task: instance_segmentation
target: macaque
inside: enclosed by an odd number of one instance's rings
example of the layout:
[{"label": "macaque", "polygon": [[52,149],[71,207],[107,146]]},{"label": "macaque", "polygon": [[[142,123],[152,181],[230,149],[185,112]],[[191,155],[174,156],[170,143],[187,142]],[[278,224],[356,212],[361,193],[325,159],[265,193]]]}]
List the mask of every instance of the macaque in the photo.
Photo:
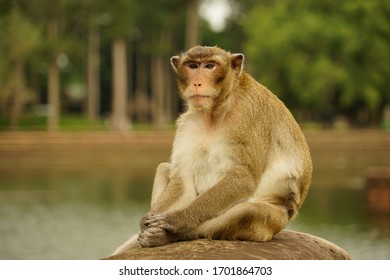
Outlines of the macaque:
[{"label": "macaque", "polygon": [[140,223],[140,232],[118,248],[114,255],[133,247],[146,247],[161,246],[174,242],[204,238],[225,240],[268,241],[294,218],[302,205],[308,192],[312,173],[312,162],[307,144],[299,126],[288,109],[271,91],[253,79],[248,73],[243,70],[244,54],[232,54],[217,47],[195,46],[183,54],[171,57],[171,63],[176,73],[179,93],[186,105],[186,111],[177,119],[177,129],[169,163],[161,163],[157,169],[152,194],[150,211],[143,216]]}]

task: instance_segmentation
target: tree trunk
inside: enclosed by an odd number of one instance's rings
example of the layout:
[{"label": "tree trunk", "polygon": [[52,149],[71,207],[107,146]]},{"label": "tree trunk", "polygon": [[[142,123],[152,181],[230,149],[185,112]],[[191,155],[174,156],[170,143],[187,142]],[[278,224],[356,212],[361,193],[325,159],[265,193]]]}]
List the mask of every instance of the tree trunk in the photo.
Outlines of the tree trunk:
[{"label": "tree trunk", "polygon": [[177,100],[174,96],[174,92],[172,84],[173,79],[171,66],[168,62],[167,58],[164,62],[164,82],[165,80],[164,87],[164,93],[166,108],[166,122],[168,123],[172,122],[172,119],[176,119],[177,112],[176,111],[176,106],[174,105]]},{"label": "tree trunk", "polygon": [[163,56],[157,53],[152,55],[151,66],[152,91],[152,117],[153,123],[157,129],[162,129],[166,122],[164,112],[164,77],[163,73],[164,71],[164,67],[163,62],[164,64]]},{"label": "tree trunk", "polygon": [[[57,54],[55,53],[51,59],[49,67],[48,78],[48,131],[57,131],[59,124],[59,103],[60,91],[59,70],[57,64]],[[49,40],[55,42],[58,37],[58,19],[55,15],[49,18],[48,35]]]},{"label": "tree trunk", "polygon": [[[173,112],[172,81],[173,80],[169,63],[169,58],[163,51],[152,54],[151,65],[152,100],[152,120],[157,129],[164,129],[172,119],[174,114]],[[171,49],[172,33],[170,30],[164,30],[157,35],[155,40],[159,46],[163,46],[163,49]]]},{"label": "tree trunk", "polygon": [[[172,68],[169,62],[170,55],[164,55],[163,60],[163,80],[164,84],[163,91],[165,107],[165,120],[166,124],[171,123],[172,119],[176,119],[176,114],[173,103],[178,100],[173,95],[175,92],[172,85],[174,78]],[[172,50],[173,34],[172,30],[165,30],[161,35],[161,44],[167,48],[165,49]]]},{"label": "tree trunk", "polygon": [[199,0],[188,0],[187,3],[187,14],[186,27],[185,48],[188,49],[198,44],[199,44],[199,17],[198,13],[199,7]]},{"label": "tree trunk", "polygon": [[136,74],[135,72],[136,77],[135,104],[135,117],[138,123],[147,123],[149,119],[150,109],[150,101],[147,95],[147,86],[148,78],[147,73],[149,73],[147,67],[147,62],[148,58],[141,54],[138,54],[136,58]]},{"label": "tree trunk", "polygon": [[169,111],[173,107],[168,104],[172,102],[171,97],[172,96],[171,89],[171,76],[169,75],[170,69],[168,69],[169,65],[169,60],[166,54],[162,50],[166,49],[170,49],[172,38],[172,33],[168,30],[164,30],[157,34],[155,41],[158,47],[156,52],[152,54],[151,63],[152,103],[152,119],[153,123],[158,129],[162,129],[167,126],[170,119],[169,115],[172,113]]},{"label": "tree trunk", "polygon": [[100,42],[100,37],[99,32],[96,26],[90,25],[88,34],[87,67],[87,116],[88,120],[92,123],[96,123],[98,119],[99,115],[100,103],[100,67],[100,58],[99,54]]},{"label": "tree trunk", "polygon": [[59,127],[59,95],[60,89],[59,74],[59,70],[56,61],[52,61],[49,66],[48,81],[48,131],[57,131]]},{"label": "tree trunk", "polygon": [[128,98],[127,94],[128,90],[127,81],[127,63],[126,42],[123,37],[121,37],[114,39],[112,49],[113,69],[113,104],[111,122],[111,129],[115,131],[128,131],[131,127],[130,121],[129,121],[127,116]]},{"label": "tree trunk", "polygon": [[19,128],[19,124],[22,113],[23,107],[23,94],[25,89],[24,84],[24,61],[20,59],[18,59],[15,64],[13,76],[12,87],[13,98],[11,114],[11,129],[14,130],[18,130]]}]

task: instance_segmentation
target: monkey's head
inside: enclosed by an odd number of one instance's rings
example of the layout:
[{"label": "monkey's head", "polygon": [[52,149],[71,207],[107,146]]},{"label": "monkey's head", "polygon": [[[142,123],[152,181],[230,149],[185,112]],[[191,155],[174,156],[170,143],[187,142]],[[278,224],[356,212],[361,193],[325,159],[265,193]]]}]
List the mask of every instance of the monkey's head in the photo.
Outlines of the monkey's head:
[{"label": "monkey's head", "polygon": [[231,90],[236,80],[241,74],[243,68],[244,54],[231,54],[217,47],[195,46],[186,52],[178,56],[171,57],[171,63],[178,76],[178,88],[181,96],[189,106],[198,110],[206,111],[210,111],[214,109],[216,105],[221,103],[227,96]]}]

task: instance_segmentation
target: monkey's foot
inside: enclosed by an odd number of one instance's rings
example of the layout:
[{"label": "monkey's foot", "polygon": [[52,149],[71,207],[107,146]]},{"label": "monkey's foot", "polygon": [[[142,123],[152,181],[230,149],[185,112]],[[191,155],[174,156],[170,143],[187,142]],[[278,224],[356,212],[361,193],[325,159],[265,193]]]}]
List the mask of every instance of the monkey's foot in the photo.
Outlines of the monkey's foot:
[{"label": "monkey's foot", "polygon": [[153,213],[149,212],[142,218],[141,223],[141,232],[139,235],[138,241],[142,247],[152,247],[165,245],[173,242],[174,238],[172,237],[172,233],[174,228],[168,221],[168,215],[164,214]]},{"label": "monkey's foot", "polygon": [[138,239],[139,244],[143,247],[153,247],[165,245],[171,243],[172,243],[172,238],[168,235],[167,231],[161,228],[155,227],[148,227],[140,232]]}]

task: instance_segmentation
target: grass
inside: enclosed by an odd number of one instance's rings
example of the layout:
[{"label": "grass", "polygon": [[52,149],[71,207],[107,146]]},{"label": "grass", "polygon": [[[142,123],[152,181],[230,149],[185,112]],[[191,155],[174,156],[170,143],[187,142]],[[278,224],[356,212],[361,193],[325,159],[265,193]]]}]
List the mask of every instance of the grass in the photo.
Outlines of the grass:
[{"label": "grass", "polygon": [[[59,127],[59,131],[109,131],[109,126],[106,118],[100,118],[96,123],[92,123],[84,116],[80,114],[64,114],[60,116]],[[10,124],[10,119],[0,116],[0,131],[10,131],[14,130],[23,131],[47,131],[47,118],[46,116],[34,113],[25,113],[21,119],[17,129],[13,129]],[[165,130],[172,131],[176,128],[173,122],[161,128],[156,128],[156,126],[150,123],[132,123],[131,131],[146,131]],[[300,124],[304,131],[318,131],[324,129],[320,122],[305,122]],[[331,130],[344,131],[349,129],[349,127],[344,125],[335,124]],[[390,125],[386,123],[383,123],[374,127],[386,131],[390,131]]]},{"label": "grass", "polygon": [[[85,131],[94,130],[103,131],[107,129],[104,120],[100,120],[96,123],[92,124],[84,117],[77,115],[67,114],[60,117],[59,123],[60,131]],[[17,129],[12,129],[9,119],[0,116],[0,131],[18,130],[21,131],[43,131],[47,130],[47,117],[35,114],[26,114],[20,119],[19,125]]]},{"label": "grass", "polygon": [[[92,123],[85,117],[81,115],[71,114],[65,114],[60,116],[59,125],[59,131],[108,131],[109,129],[106,119],[100,118],[97,123]],[[0,131],[10,131],[14,130],[23,131],[47,131],[47,117],[35,114],[25,114],[21,119],[19,125],[17,129],[12,129],[9,119],[0,116]],[[156,130],[155,125],[148,123],[132,123],[132,131],[151,131]],[[174,130],[175,126],[173,123],[168,125],[163,130]]]}]

